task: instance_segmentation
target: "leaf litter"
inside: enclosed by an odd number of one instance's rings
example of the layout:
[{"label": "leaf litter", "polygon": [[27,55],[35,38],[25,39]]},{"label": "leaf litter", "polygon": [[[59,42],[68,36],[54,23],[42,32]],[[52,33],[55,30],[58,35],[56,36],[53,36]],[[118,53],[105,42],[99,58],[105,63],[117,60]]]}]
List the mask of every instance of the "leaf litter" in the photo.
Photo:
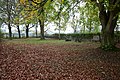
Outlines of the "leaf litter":
[{"label": "leaf litter", "polygon": [[[20,44],[8,43],[10,44],[5,43],[0,45],[0,80],[120,80],[120,52],[106,52],[99,49],[96,45],[91,43],[81,44],[68,44],[62,45],[38,44],[34,45],[30,44]],[[118,45],[119,46],[120,48],[120,45]]]}]

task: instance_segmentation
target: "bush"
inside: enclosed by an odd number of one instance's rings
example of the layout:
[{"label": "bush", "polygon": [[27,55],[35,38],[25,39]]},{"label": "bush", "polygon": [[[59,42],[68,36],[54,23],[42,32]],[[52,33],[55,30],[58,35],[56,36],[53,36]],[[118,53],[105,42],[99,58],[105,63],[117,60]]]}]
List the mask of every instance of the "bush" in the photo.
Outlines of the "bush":
[{"label": "bush", "polygon": [[71,33],[73,34],[68,34],[66,35],[75,36],[79,36],[84,35],[84,36],[97,35],[101,33]]},{"label": "bush", "polygon": [[[57,33],[56,33],[52,35],[53,37],[58,39],[59,38],[59,34]],[[66,34],[62,33],[60,34],[61,38],[61,39],[65,39]]]},{"label": "bush", "polygon": [[92,39],[94,37],[92,36],[99,35],[101,34],[99,33],[79,33],[73,34],[75,33],[71,34],[67,34],[67,36],[70,36],[74,38],[77,37],[84,39]]},{"label": "bush", "polygon": [[[60,33],[61,39],[70,41],[74,41],[79,40],[77,41],[82,40],[90,40],[94,37],[92,36],[99,36],[101,34],[99,33],[78,33],[64,34],[65,33],[61,34]],[[56,33],[52,35],[54,38],[58,38],[60,36],[58,35],[60,34]]]}]

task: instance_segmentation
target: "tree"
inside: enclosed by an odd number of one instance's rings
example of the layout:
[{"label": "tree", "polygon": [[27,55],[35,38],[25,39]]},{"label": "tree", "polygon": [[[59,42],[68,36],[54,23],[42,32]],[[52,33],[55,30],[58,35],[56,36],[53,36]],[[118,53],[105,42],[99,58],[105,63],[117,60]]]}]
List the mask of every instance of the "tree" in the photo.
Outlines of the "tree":
[{"label": "tree", "polygon": [[80,5],[79,9],[80,15],[80,24],[82,27],[81,28],[81,32],[84,33],[86,32],[86,19],[85,10],[86,12],[85,7],[81,7]]},{"label": "tree", "polygon": [[16,4],[18,0],[0,0],[0,10],[1,16],[0,16],[4,24],[5,23],[7,25],[8,25],[9,34],[9,38],[12,39],[12,25],[14,24],[13,20],[14,22],[15,14]]},{"label": "tree", "polygon": [[11,0],[4,0],[6,1],[2,0],[0,2],[1,5],[0,6],[1,11],[0,9],[1,13],[2,18],[1,16],[1,18],[4,22],[5,23],[8,25],[9,32],[9,36],[10,40],[12,37],[11,24],[11,15],[12,5]]},{"label": "tree", "polygon": [[[42,19],[39,19],[40,28],[41,34],[41,40],[44,40],[45,39],[44,34],[44,20],[42,16],[41,15]],[[44,17],[44,12],[43,15]]]},{"label": "tree", "polygon": [[21,33],[20,28],[19,24],[20,26],[20,19],[19,21],[20,17],[20,13],[22,9],[20,5],[20,4],[19,0],[16,0],[15,3],[14,10],[15,8],[14,14],[14,18],[13,23],[17,28],[18,33],[19,37],[20,39],[21,37]]},{"label": "tree", "polygon": [[12,6],[9,0],[7,0],[7,5],[6,3],[7,7],[7,11],[8,23],[9,35],[10,40],[12,37],[12,35],[11,24],[10,20],[11,22],[11,14]]},{"label": "tree", "polygon": [[94,6],[96,5],[93,5],[93,3],[87,2],[85,3],[84,1],[83,4],[81,1],[82,6],[81,4],[78,8],[78,10],[80,14],[79,20],[80,18],[79,22],[81,26],[81,31],[84,33],[89,32],[90,33],[92,32],[97,33],[101,31],[99,29],[100,23],[98,15],[98,8]]},{"label": "tree", "polygon": [[[35,17],[36,18],[39,19],[37,21],[39,22],[40,26],[41,35],[41,39],[45,39],[44,34],[44,30],[45,16],[45,12],[47,15],[46,10],[48,6],[49,8],[49,5],[52,0],[36,0],[38,1],[34,0],[20,0],[20,3],[25,7],[23,8],[27,8],[27,10],[26,11],[30,13],[32,12],[35,14],[31,15],[32,18],[33,19],[29,21],[34,22],[32,21]],[[35,25],[37,23],[36,21]],[[33,18],[33,16],[34,16],[34,17]]]},{"label": "tree", "polygon": [[72,19],[70,22],[71,26],[74,31],[75,34],[80,27],[80,17],[77,16],[81,16],[77,14],[80,14],[77,8],[79,7],[75,7],[72,11],[72,17],[71,15]]},{"label": "tree", "polygon": [[38,23],[36,23],[35,28],[36,39],[38,36],[38,32],[37,27],[38,29]]},{"label": "tree", "polygon": [[[19,24],[24,25],[25,25],[24,29],[25,27],[26,37],[27,39],[29,36],[29,29],[30,29],[35,26],[35,24],[39,23],[38,22],[37,18],[38,20],[38,13],[37,9],[32,6],[34,5],[35,7],[35,4],[32,3],[27,0],[20,0],[20,5],[22,8],[21,12],[20,10],[20,15],[19,20],[20,18]],[[26,14],[27,14],[27,15],[26,16]],[[32,25],[32,26],[31,27],[31,25]],[[37,28],[36,27],[36,29],[37,29]]]},{"label": "tree", "polygon": [[102,34],[102,38],[101,47],[106,50],[109,50],[115,48],[114,34],[114,30],[117,24],[118,16],[118,15],[120,11],[120,0],[90,0],[95,3],[99,9],[99,17],[102,28],[101,32]]},{"label": "tree", "polygon": [[29,36],[29,24],[24,25],[26,26],[26,38],[30,37]]},{"label": "tree", "polygon": [[[63,0],[59,1],[61,0],[57,0],[53,2],[51,6],[51,10],[52,12],[50,14],[49,21],[54,23],[56,27],[55,30],[58,30],[58,35],[59,41],[61,39],[61,35],[59,34],[61,34],[61,30],[65,31],[64,30],[66,29],[66,25],[68,21],[68,12],[65,11],[66,6],[64,5],[64,1]],[[53,6],[54,6],[54,7],[53,8]]]}]

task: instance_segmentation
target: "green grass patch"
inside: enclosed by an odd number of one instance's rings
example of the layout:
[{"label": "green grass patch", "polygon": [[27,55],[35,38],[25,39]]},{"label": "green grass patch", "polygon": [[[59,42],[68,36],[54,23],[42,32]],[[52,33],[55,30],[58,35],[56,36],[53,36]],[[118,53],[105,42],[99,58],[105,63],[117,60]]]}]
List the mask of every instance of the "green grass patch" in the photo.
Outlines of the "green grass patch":
[{"label": "green grass patch", "polygon": [[65,44],[78,44],[78,43],[71,41],[66,42],[65,40],[61,40],[51,39],[41,40],[38,38],[29,38],[25,39],[18,39],[8,40],[9,43],[15,43],[19,44],[17,43],[24,44],[56,44],[60,45]]}]

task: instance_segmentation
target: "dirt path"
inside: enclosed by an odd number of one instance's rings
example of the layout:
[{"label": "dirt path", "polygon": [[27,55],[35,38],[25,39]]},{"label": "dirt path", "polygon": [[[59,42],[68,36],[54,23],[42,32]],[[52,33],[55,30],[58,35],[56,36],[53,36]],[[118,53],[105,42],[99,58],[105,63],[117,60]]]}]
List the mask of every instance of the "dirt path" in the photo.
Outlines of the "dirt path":
[{"label": "dirt path", "polygon": [[0,80],[120,80],[120,52],[105,52],[97,48],[96,47],[94,44],[75,44],[57,45],[43,44],[39,45],[25,44],[3,44],[5,45],[1,45],[0,50],[1,48],[0,55]]}]

